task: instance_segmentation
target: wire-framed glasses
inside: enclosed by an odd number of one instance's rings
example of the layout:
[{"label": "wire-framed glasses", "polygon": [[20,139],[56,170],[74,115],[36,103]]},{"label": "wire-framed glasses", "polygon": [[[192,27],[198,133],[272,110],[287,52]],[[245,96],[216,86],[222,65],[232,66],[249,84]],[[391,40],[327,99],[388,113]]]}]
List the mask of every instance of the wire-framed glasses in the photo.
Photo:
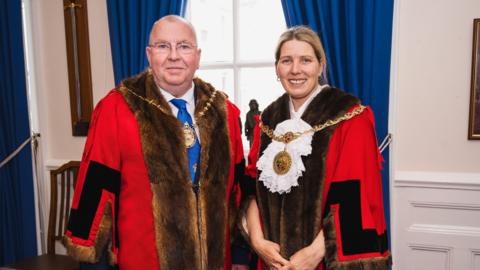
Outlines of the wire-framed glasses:
[{"label": "wire-framed glasses", "polygon": [[[164,41],[160,41],[162,42],[156,42],[148,46],[156,52],[163,54],[168,54],[171,52],[173,45],[172,43]],[[196,45],[183,41],[184,42],[179,42],[174,44],[175,46],[176,52],[182,55],[187,55],[191,54],[195,51]]]}]

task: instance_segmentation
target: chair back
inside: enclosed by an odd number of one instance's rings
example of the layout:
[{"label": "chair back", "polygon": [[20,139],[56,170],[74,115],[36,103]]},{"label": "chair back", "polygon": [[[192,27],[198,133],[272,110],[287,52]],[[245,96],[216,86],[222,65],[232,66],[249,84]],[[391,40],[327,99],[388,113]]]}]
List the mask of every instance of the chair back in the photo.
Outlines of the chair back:
[{"label": "chair back", "polygon": [[73,192],[76,183],[78,171],[80,165],[80,161],[69,161],[68,163],[64,164],[57,169],[50,171],[50,181],[51,189],[50,196],[50,205],[49,220],[47,240],[47,254],[56,254],[55,247],[56,241],[60,241],[65,233],[68,222],[72,197],[73,197]]}]

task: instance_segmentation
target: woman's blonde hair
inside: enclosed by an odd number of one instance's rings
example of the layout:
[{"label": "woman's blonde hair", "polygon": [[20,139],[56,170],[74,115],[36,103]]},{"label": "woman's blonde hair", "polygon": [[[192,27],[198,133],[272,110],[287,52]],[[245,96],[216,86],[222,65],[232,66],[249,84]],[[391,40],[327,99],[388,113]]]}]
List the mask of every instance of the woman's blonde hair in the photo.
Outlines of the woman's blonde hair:
[{"label": "woman's blonde hair", "polygon": [[306,26],[296,26],[288,29],[281,35],[278,41],[275,53],[275,67],[279,60],[281,49],[284,43],[291,40],[296,40],[305,42],[311,45],[314,51],[316,57],[320,64],[324,66],[324,70],[325,72],[326,61],[325,52],[321,41],[318,35],[312,30]]}]

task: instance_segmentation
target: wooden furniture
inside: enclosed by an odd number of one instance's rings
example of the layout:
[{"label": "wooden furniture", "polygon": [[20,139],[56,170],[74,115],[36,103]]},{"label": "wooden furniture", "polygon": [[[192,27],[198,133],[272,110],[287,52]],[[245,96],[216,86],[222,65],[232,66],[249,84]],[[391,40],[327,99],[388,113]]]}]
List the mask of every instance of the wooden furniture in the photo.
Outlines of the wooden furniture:
[{"label": "wooden furniture", "polygon": [[79,161],[71,161],[50,172],[51,195],[49,217],[49,222],[47,240],[47,253],[42,255],[28,258],[8,266],[6,269],[39,270],[79,270],[79,263],[70,257],[66,255],[57,254],[55,247],[56,242],[61,240],[65,232],[68,221],[73,193],[80,163]]},{"label": "wooden furniture", "polygon": [[39,256],[28,258],[14,264],[7,266],[6,269],[11,270],[72,270],[79,270],[79,263],[70,257],[66,255],[52,254],[44,254]]},{"label": "wooden furniture", "polygon": [[61,241],[67,227],[73,193],[80,163],[79,161],[70,161],[57,169],[50,171],[51,199],[50,203],[49,220],[47,242],[47,254],[56,254],[55,249],[55,245],[56,241]]}]

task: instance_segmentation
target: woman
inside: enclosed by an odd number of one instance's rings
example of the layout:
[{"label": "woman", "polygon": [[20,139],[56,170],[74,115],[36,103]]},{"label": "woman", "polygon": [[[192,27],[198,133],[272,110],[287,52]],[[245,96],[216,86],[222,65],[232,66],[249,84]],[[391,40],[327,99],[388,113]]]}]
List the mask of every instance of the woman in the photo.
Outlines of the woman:
[{"label": "woman", "polygon": [[301,26],[289,29],[280,36],[275,55],[276,73],[286,93],[266,108],[261,116],[261,135],[254,138],[261,141],[252,147],[253,153],[260,157],[256,163],[258,171],[255,196],[251,196],[248,202],[243,227],[252,247],[269,269],[387,269],[391,262],[387,241],[383,208],[380,167],[382,159],[378,150],[374,128],[373,114],[370,108],[362,106],[357,98],[342,91],[319,83],[326,64],[325,54],[319,37],[307,27]]}]

